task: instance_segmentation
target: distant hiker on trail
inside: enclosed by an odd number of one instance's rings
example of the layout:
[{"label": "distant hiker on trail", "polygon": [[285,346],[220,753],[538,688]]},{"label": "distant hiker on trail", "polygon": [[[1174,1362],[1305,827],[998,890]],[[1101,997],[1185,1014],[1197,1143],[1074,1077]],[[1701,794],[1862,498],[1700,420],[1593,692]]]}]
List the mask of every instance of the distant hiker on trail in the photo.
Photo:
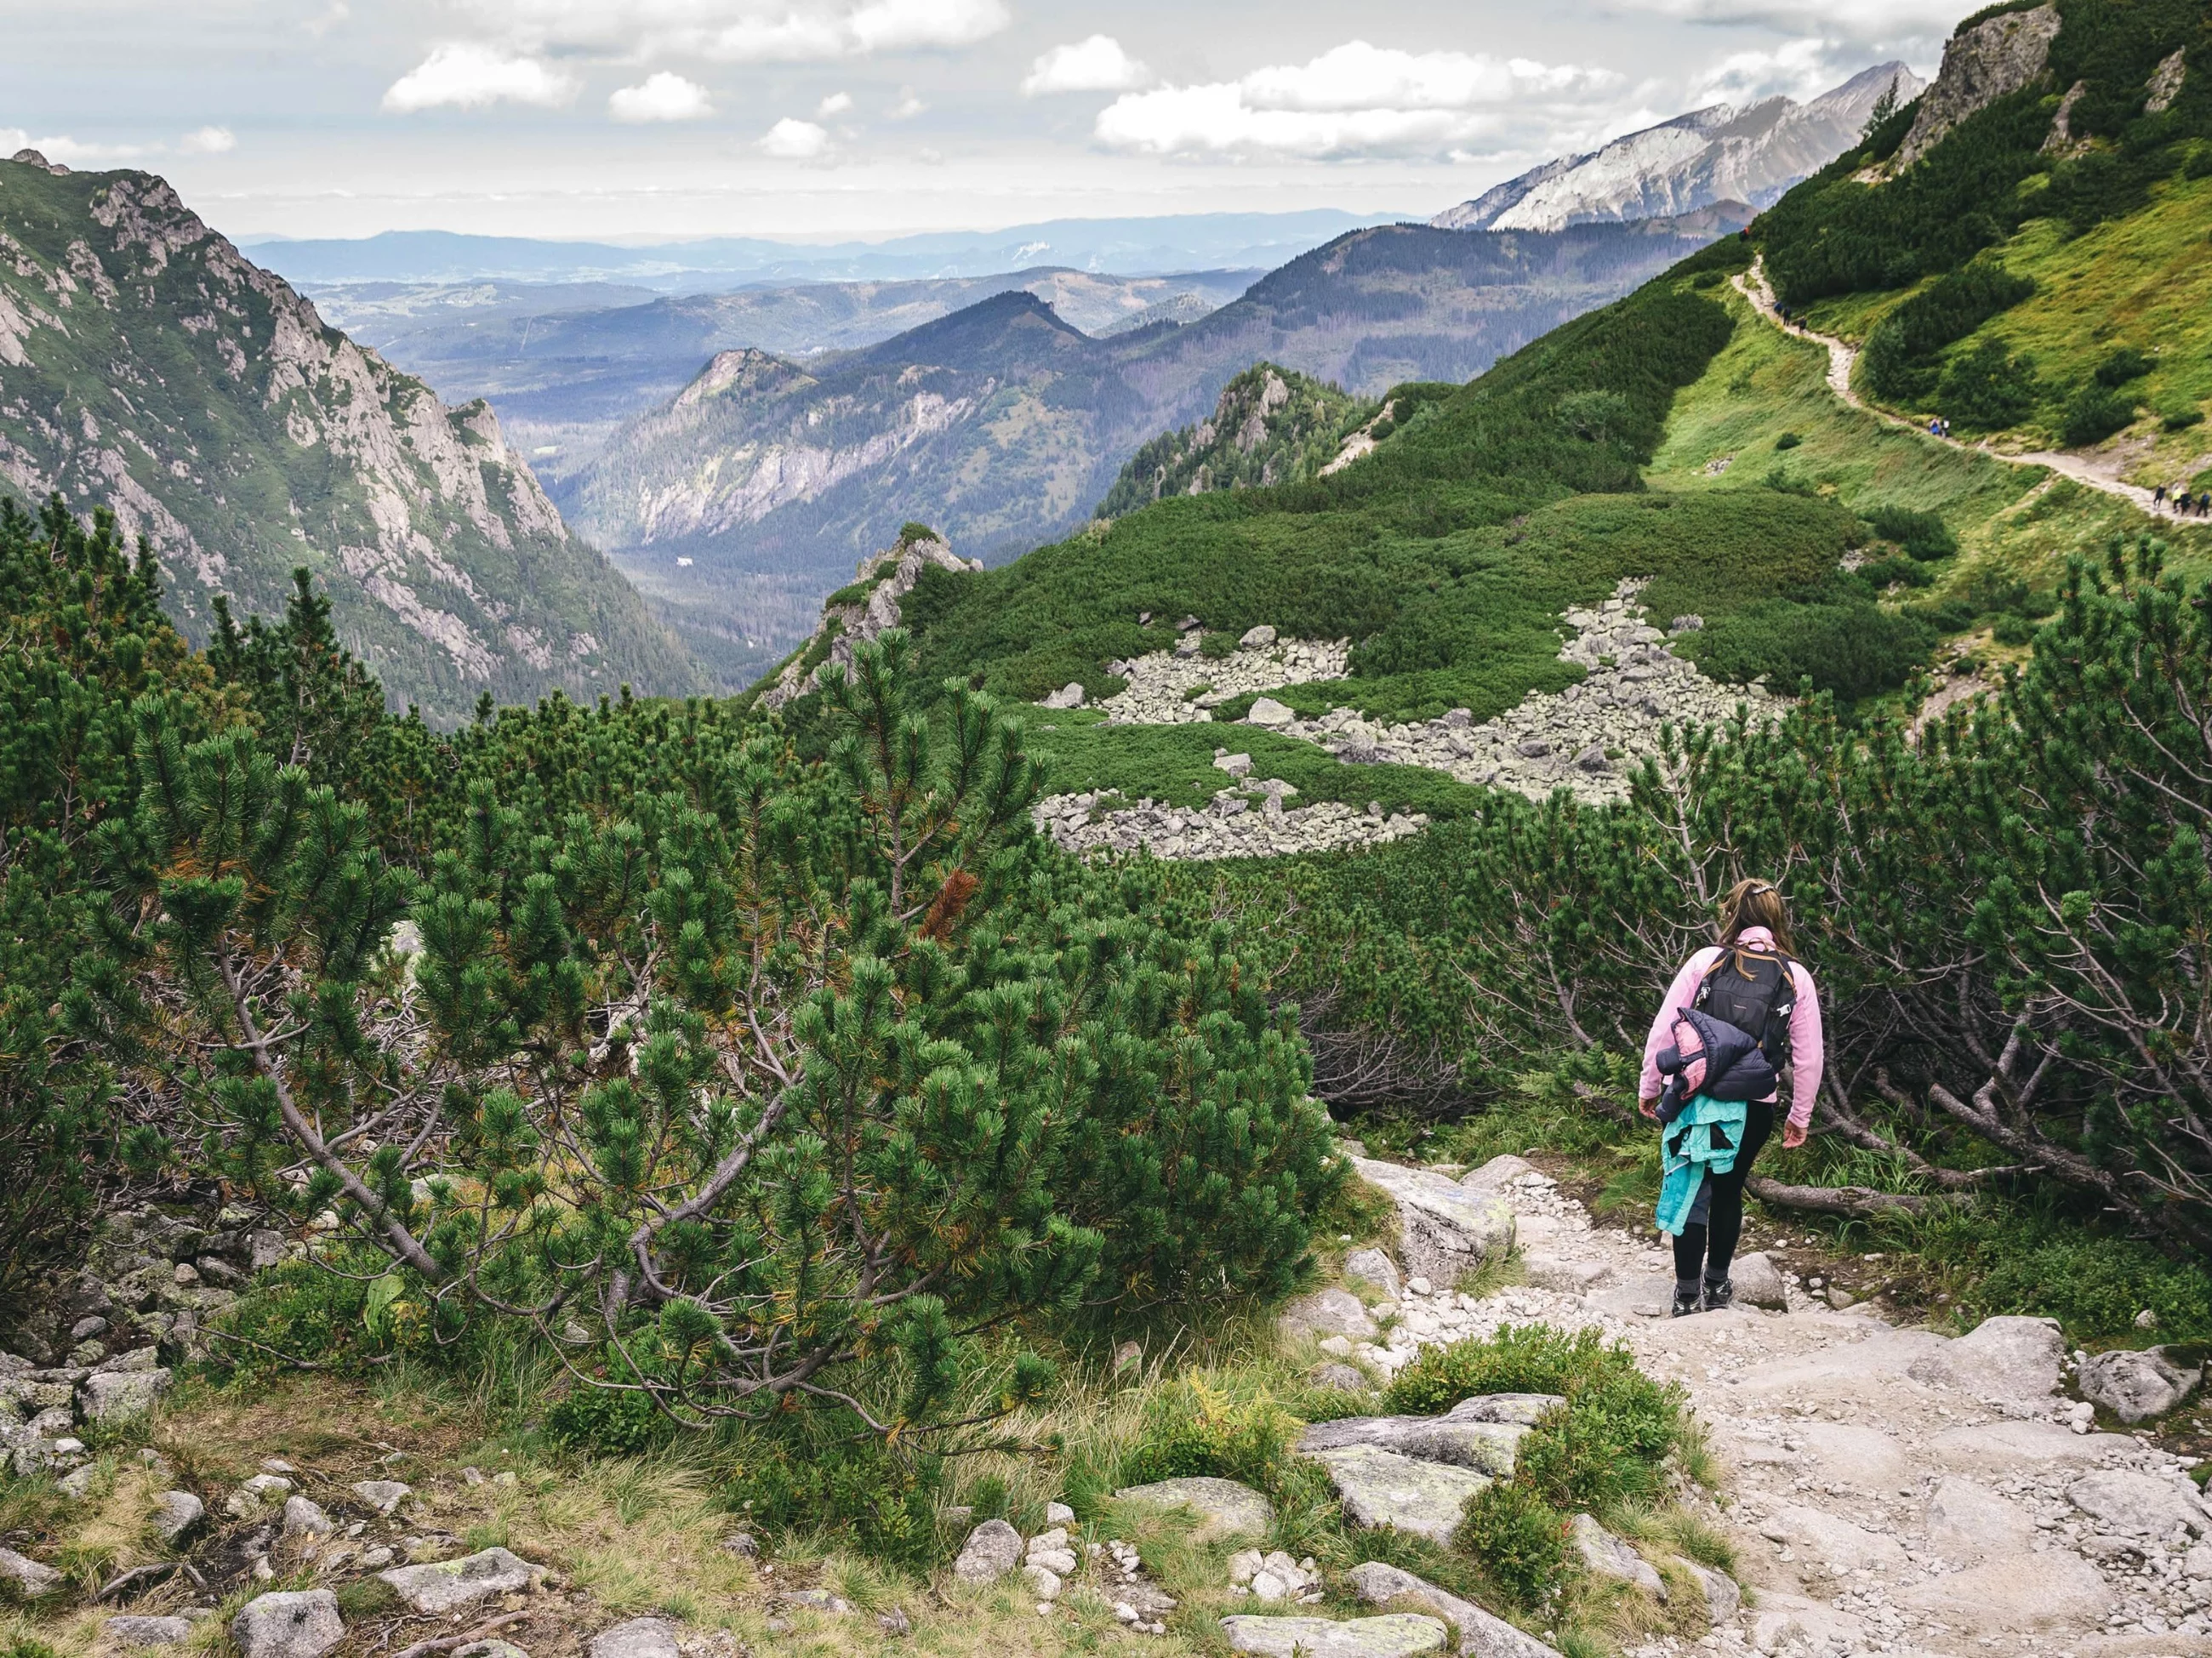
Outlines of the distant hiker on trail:
[{"label": "distant hiker on trail", "polygon": [[1674,976],[1647,1038],[1638,1093],[1642,1112],[1662,1121],[1663,1178],[1657,1225],[1674,1236],[1674,1316],[1727,1307],[1734,1296],[1729,1271],[1741,1230],[1743,1192],[1753,1163],[1774,1128],[1780,1077],[1791,1076],[1792,1102],[1782,1138],[1785,1148],[1803,1145],[1823,1072],[1823,1024],[1810,972],[1791,957],[1786,911],[1777,888],[1764,880],[1745,879],[1734,885],[1723,903],[1719,942],[1695,951]]},{"label": "distant hiker on trail", "polygon": [[2166,497],[2166,487],[2161,483],[2154,487],[2153,496],[2154,505],[2163,505]]}]

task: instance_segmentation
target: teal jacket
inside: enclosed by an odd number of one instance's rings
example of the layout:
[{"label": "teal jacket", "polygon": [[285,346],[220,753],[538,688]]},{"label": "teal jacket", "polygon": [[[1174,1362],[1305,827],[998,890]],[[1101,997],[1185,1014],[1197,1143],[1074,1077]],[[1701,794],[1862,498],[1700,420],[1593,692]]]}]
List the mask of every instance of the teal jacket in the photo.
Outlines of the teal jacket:
[{"label": "teal jacket", "polygon": [[1672,1121],[1662,1126],[1662,1186],[1656,1215],[1659,1230],[1676,1236],[1682,1232],[1707,1175],[1731,1172],[1744,1133],[1747,1108],[1742,1101],[1718,1101],[1699,1093]]}]

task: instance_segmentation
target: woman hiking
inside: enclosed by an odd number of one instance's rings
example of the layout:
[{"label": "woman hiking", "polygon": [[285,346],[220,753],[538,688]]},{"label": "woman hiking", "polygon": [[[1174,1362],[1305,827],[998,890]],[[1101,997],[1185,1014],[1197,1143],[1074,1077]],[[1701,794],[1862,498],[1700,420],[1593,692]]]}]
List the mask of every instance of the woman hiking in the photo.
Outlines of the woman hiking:
[{"label": "woman hiking", "polygon": [[1744,1187],[1753,1162],[1774,1128],[1780,1075],[1789,1073],[1793,1090],[1782,1145],[1793,1148],[1805,1142],[1824,1067],[1822,1023],[1813,976],[1791,954],[1788,920],[1781,896],[1769,881],[1739,880],[1723,900],[1718,943],[1695,951],[1675,975],[1647,1038],[1638,1093],[1644,1115],[1664,1118],[1668,1181],[1660,1205],[1660,1225],[1674,1235],[1675,1284],[1672,1313],[1677,1316],[1727,1307],[1734,1295],[1729,1270],[1741,1231]]}]

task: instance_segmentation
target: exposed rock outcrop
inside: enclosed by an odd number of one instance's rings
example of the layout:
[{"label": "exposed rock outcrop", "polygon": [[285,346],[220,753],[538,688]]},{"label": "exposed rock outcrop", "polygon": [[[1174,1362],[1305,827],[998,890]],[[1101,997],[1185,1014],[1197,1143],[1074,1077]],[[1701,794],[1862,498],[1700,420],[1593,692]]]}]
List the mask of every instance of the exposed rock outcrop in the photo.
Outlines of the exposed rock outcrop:
[{"label": "exposed rock outcrop", "polygon": [[857,583],[872,583],[864,597],[850,604],[828,605],[808,644],[791,658],[761,695],[762,707],[775,710],[813,688],[826,666],[848,667],[856,645],[872,641],[900,624],[900,603],[912,591],[924,568],[934,567],[961,574],[981,570],[981,561],[960,559],[943,539],[934,537],[901,542],[860,563]]},{"label": "exposed rock outcrop", "polygon": [[1365,811],[1337,801],[1291,809],[1284,803],[1297,791],[1286,782],[1273,779],[1217,793],[1205,809],[1183,809],[1143,799],[1130,806],[1111,793],[1050,796],[1033,808],[1033,822],[1065,851],[1126,853],[1143,849],[1159,858],[1193,860],[1284,855],[1382,844],[1417,833],[1428,824],[1425,814],[1386,814],[1373,802]]},{"label": "exposed rock outcrop", "polygon": [[1954,34],[1947,45],[1939,76],[1922,97],[1918,112],[1893,163],[1893,172],[1912,166],[1957,125],[1996,100],[2029,85],[2044,73],[2062,21],[2056,4],[2045,4],[2029,10],[2002,13]]}]

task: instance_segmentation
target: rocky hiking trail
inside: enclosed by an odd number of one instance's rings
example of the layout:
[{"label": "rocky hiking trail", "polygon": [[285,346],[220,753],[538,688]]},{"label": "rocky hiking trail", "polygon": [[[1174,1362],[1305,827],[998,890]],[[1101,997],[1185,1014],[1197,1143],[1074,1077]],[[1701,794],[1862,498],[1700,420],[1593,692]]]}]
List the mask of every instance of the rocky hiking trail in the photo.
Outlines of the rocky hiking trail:
[{"label": "rocky hiking trail", "polygon": [[[1738,1260],[1736,1306],[1681,1319],[1665,1317],[1673,1267],[1656,1237],[1601,1226],[1550,1176],[1509,1156],[1462,1176],[1361,1159],[1358,1172],[1398,1200],[1407,1276],[1376,1250],[1349,1258],[1346,1279],[1383,1297],[1371,1305],[1344,1288],[1309,1296],[1285,1315],[1291,1334],[1314,1334],[1334,1362],[1389,1376],[1426,1347],[1535,1321],[1626,1341],[1647,1374],[1681,1383],[1728,1476],[1724,1507],[1708,1517],[1733,1540],[1742,1582],[1692,1568],[1713,1626],[1695,1643],[1668,1637],[1634,1649],[1638,1658],[1696,1650],[1828,1658],[1862,1654],[1953,1658],[1984,1654],[2212,1655],[2212,1507],[2177,1458],[2128,1434],[2096,1430],[2092,1404],[2061,1393],[2068,1381],[2127,1415],[2175,1405],[2196,1383],[2195,1373],[2146,1354],[2106,1354],[2075,1367],[2052,1321],[1994,1317],[1959,1339],[1893,1325],[1864,1304],[1838,1311],[1757,1253]],[[1437,1534],[1480,1479],[1510,1467],[1510,1442],[1530,1401],[1468,1400],[1441,1419],[1365,1418],[1309,1430],[1305,1447],[1328,1463],[1347,1511]],[[1574,1540],[1585,1567],[1656,1591],[1668,1587],[1656,1563],[1582,1517]],[[1448,1289],[1449,1268],[1503,1243],[1516,1246],[1526,1283],[1475,1298]],[[1463,1640],[1463,1652],[1544,1651],[1522,1636],[1523,1646]]]},{"label": "rocky hiking trail", "polygon": [[1851,384],[1858,349],[1840,338],[1783,322],[1774,294],[1763,272],[1763,257],[1754,260],[1750,270],[1732,279],[1732,284],[1761,317],[1782,331],[1820,343],[1828,352],[1827,385],[1837,398],[1849,406],[1931,442],[1974,448],[1997,459],[2021,465],[2042,467],[2097,491],[2116,497],[2156,518],[2179,519],[2180,515],[2168,504],[2154,499],[2152,489],[2124,481],[2117,471],[2129,459],[2123,452],[2088,454],[2061,451],[2002,452],[1993,449],[1986,440],[1973,445],[1928,432],[1925,423],[1907,419],[1863,400]]}]

